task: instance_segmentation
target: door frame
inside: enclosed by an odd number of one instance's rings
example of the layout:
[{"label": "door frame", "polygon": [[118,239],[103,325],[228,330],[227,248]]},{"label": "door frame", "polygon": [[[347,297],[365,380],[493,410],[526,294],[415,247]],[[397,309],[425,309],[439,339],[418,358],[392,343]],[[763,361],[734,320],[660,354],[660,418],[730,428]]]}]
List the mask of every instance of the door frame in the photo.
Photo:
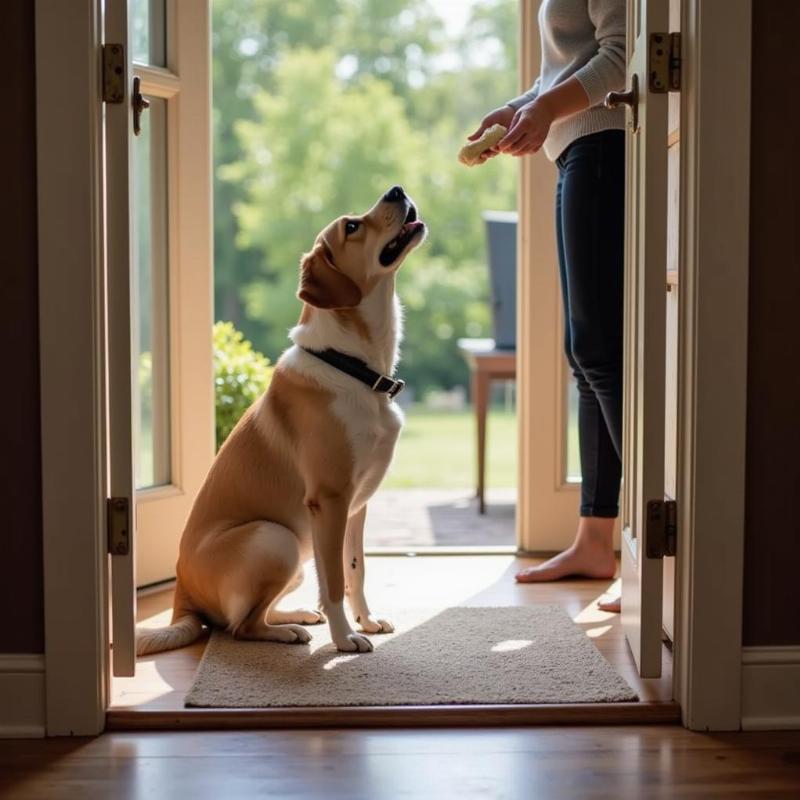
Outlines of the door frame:
[{"label": "door frame", "polygon": [[744,511],[746,440],[750,174],[751,0],[683,0],[682,25],[681,157],[680,180],[678,425],[677,430],[678,551],[676,562],[675,698],[681,706],[684,725],[693,730],[738,730],[741,726],[742,618],[745,516]]},{"label": "door frame", "polygon": [[101,64],[102,18],[100,0],[71,3],[35,0],[39,330],[44,598],[46,735],[90,735],[103,731],[109,692],[108,558],[105,531],[105,499],[107,495],[104,284],[103,162]]},{"label": "door frame", "polygon": [[[683,0],[684,87],[682,94],[681,256],[682,274],[679,456],[680,534],[677,568],[675,688],[687,728],[729,730],[740,726],[742,557],[746,392],[750,96],[750,0]],[[105,529],[106,494],[103,285],[103,243],[100,76],[101,0],[70,4],[36,0],[37,146],[46,714],[48,735],[93,735],[103,731],[109,694],[108,569]],[[530,386],[545,359],[552,363],[559,339],[551,196],[540,190],[545,180],[553,181],[552,165],[533,158],[522,172],[520,215],[523,242],[537,242],[520,272],[519,320],[546,301],[553,320],[553,339],[518,355],[520,388]],[[519,542],[536,542],[535,509],[526,439],[521,453]],[[534,391],[520,391],[520,428],[529,431],[541,404],[553,401]],[[529,76],[537,66],[538,44],[527,43],[521,53]],[[521,0],[523,20],[535,20],[538,0]]]}]

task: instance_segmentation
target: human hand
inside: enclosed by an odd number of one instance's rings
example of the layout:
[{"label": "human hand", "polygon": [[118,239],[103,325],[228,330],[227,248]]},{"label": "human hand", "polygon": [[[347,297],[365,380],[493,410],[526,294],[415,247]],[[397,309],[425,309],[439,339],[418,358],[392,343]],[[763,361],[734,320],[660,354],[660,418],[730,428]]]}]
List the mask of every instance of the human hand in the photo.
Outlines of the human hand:
[{"label": "human hand", "polygon": [[[508,128],[512,119],[517,114],[513,107],[506,105],[495,109],[487,114],[483,119],[477,129],[467,137],[468,140],[475,141],[482,135],[485,130],[493,125],[498,124]],[[494,146],[480,155],[479,160],[481,163],[487,159],[498,154],[497,146]]]},{"label": "human hand", "polygon": [[494,148],[499,152],[519,157],[531,153],[537,152],[545,141],[554,118],[553,114],[548,105],[540,97],[520,108],[514,115],[507,134]]}]

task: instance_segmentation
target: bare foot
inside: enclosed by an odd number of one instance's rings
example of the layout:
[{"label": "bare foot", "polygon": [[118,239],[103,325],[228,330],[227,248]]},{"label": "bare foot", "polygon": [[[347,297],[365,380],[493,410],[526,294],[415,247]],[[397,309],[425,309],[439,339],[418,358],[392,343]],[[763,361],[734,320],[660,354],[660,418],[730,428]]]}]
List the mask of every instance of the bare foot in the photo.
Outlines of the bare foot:
[{"label": "bare foot", "polygon": [[575,541],[569,548],[540,565],[526,568],[516,575],[516,580],[521,583],[554,581],[569,576],[577,576],[600,579],[610,578],[614,576],[616,569],[616,562],[613,551],[612,539],[614,519],[591,517],[581,517]]},{"label": "bare foot", "polygon": [[621,612],[621,596],[617,596],[608,600],[598,600],[597,605],[598,609],[608,612],[617,613]]}]

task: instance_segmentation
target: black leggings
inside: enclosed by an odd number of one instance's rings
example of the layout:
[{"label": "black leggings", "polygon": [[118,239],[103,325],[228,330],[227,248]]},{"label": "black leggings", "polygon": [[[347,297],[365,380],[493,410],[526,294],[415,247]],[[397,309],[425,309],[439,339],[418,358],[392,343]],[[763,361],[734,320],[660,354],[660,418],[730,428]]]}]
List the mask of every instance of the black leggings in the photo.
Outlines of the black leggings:
[{"label": "black leggings", "polygon": [[559,171],[556,200],[557,241],[565,322],[565,352],[576,379],[579,393],[578,420],[582,482],[580,516],[617,517],[621,471],[622,374],[624,237],[624,131],[608,130],[582,137],[571,144],[556,161]]}]

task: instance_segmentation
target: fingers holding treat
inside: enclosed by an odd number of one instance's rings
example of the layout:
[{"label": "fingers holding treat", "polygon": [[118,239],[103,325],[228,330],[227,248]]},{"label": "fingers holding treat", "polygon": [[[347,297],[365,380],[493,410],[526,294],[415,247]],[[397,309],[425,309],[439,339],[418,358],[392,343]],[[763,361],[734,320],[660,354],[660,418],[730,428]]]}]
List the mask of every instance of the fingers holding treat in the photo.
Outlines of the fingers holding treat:
[{"label": "fingers holding treat", "polygon": [[483,131],[479,138],[462,147],[458,155],[459,161],[467,166],[474,166],[482,163],[490,157],[498,153],[492,150],[497,143],[506,135],[507,130],[503,125],[495,124]]},{"label": "fingers holding treat", "polygon": [[541,98],[522,107],[513,118],[506,136],[496,145],[499,152],[517,157],[536,152],[542,147],[554,118],[552,112],[549,107]]}]

